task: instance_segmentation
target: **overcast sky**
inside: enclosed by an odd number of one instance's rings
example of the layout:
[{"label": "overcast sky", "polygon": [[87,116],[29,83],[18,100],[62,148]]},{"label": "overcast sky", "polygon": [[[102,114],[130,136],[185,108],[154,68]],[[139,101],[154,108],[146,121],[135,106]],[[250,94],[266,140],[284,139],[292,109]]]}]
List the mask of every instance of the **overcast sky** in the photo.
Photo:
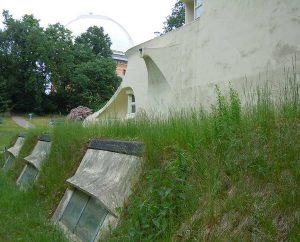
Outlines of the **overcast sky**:
[{"label": "overcast sky", "polygon": [[58,22],[62,24],[66,24],[80,15],[89,13],[105,15],[119,22],[128,31],[132,38],[135,45],[143,42],[155,37],[154,32],[157,31],[162,31],[163,22],[165,21],[166,16],[170,14],[176,0],[86,0],[82,1],[78,0],[7,0],[0,0],[1,16],[0,28],[4,27],[3,26],[2,10],[5,9],[10,11],[14,18],[20,18],[25,14],[33,14],[38,19],[40,19],[40,23],[44,28],[49,24],[53,24]]}]

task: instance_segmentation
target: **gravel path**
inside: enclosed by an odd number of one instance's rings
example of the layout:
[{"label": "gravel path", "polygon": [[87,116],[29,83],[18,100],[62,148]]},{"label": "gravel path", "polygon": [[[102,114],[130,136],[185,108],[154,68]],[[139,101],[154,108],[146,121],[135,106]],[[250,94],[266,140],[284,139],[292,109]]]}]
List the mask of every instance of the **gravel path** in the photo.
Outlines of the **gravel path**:
[{"label": "gravel path", "polygon": [[18,125],[24,128],[33,128],[36,127],[32,124],[28,122],[28,121],[21,117],[20,116],[12,115],[11,117],[14,122]]}]

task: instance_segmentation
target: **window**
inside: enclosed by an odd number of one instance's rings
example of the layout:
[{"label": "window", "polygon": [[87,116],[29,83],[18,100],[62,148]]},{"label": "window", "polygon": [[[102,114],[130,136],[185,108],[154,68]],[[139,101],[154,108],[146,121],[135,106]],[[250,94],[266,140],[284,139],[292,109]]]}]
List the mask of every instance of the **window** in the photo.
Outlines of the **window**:
[{"label": "window", "polygon": [[35,179],[38,173],[38,171],[33,165],[27,164],[24,168],[24,169],[18,182],[20,184],[21,188],[25,189],[34,182]]},{"label": "window", "polygon": [[136,112],[135,97],[133,94],[129,94],[128,97],[128,114],[134,114]]},{"label": "window", "polygon": [[4,164],[2,169],[4,170],[8,170],[12,165],[12,162],[13,158],[9,153],[7,156],[7,153],[4,153]]},{"label": "window", "polygon": [[79,237],[82,241],[87,242],[94,241],[99,229],[101,226],[107,214],[107,210],[103,208],[99,201],[92,197],[78,190],[75,190],[60,220],[70,231]]},{"label": "window", "polygon": [[194,0],[194,19],[195,19],[199,18],[201,14],[202,0]]}]

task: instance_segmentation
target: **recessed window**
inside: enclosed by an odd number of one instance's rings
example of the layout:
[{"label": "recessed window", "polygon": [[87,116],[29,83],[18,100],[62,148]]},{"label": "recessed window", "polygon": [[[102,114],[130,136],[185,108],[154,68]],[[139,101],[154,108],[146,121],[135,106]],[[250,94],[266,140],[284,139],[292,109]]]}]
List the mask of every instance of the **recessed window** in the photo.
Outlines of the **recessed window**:
[{"label": "recessed window", "polygon": [[12,147],[8,149],[5,148],[4,153],[4,157],[3,155],[4,161],[2,169],[4,170],[7,170],[11,168],[13,164],[13,162],[18,155],[20,151],[25,140],[25,138],[21,135],[19,135],[13,147]]},{"label": "recessed window", "polygon": [[14,159],[10,154],[6,155],[8,154],[4,154],[4,164],[2,169],[4,170],[8,170],[12,165],[12,160]]},{"label": "recessed window", "polygon": [[202,0],[194,0],[194,19],[196,19],[200,17],[201,13],[202,4]]},{"label": "recessed window", "polygon": [[131,113],[135,113],[136,111],[136,106],[134,105],[132,105],[131,109]]},{"label": "recessed window", "polygon": [[135,97],[133,94],[129,94],[128,97],[128,114],[134,114],[136,112]]},{"label": "recessed window", "polygon": [[78,190],[75,190],[60,220],[71,232],[80,238],[84,242],[94,241],[95,238],[108,212],[100,203],[99,201],[92,197]]},{"label": "recessed window", "polygon": [[34,181],[38,173],[38,171],[33,165],[29,164],[27,164],[24,168],[24,169],[19,179],[18,180],[18,184],[20,184],[21,188],[24,189],[28,188]]}]

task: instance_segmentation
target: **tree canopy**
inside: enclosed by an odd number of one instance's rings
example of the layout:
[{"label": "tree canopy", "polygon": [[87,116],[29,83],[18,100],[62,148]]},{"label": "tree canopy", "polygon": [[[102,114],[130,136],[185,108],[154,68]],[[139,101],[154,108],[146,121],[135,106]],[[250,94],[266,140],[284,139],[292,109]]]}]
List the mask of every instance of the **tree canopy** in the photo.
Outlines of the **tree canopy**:
[{"label": "tree canopy", "polygon": [[106,101],[110,98],[117,88],[120,82],[115,73],[116,64],[111,57],[112,53],[110,49],[111,43],[110,37],[105,33],[103,27],[92,26],[74,40],[72,32],[59,23],[51,25],[44,29],[39,25],[39,20],[35,19],[33,15],[25,15],[19,20],[13,18],[8,11],[3,11],[4,22],[4,28],[0,30],[0,111],[10,109],[14,111],[21,112],[33,111],[37,113],[52,112],[67,112],[71,109],[80,105],[89,106],[90,108],[97,109],[104,105]]},{"label": "tree canopy", "polygon": [[169,32],[180,27],[184,25],[185,21],[185,8],[184,4],[181,0],[177,0],[177,1],[172,9],[171,15],[167,16],[165,23],[164,21],[163,32],[165,33]]}]

